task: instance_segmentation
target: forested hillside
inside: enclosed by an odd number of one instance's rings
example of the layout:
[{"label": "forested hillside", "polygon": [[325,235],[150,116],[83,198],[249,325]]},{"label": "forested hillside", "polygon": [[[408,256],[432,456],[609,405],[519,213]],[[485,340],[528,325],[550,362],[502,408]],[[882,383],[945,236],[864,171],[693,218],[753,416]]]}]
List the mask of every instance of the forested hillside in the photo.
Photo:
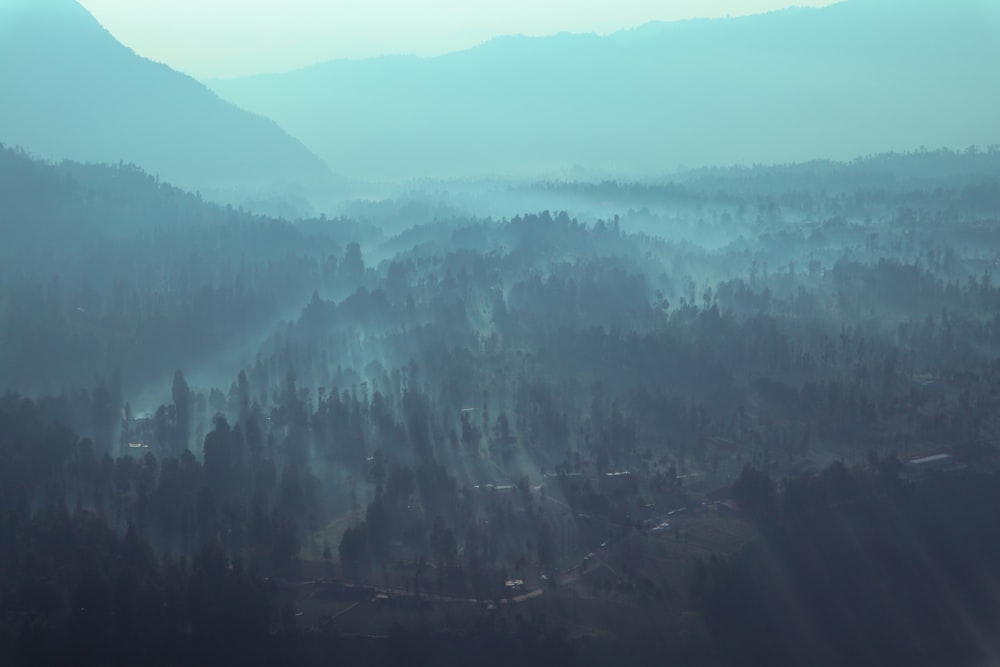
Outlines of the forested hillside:
[{"label": "forested hillside", "polygon": [[[163,664],[412,664],[415,655],[443,664],[600,664],[625,655],[630,663],[731,664],[937,664],[983,659],[995,644],[997,549],[991,518],[998,470],[996,405],[1000,394],[1000,290],[991,280],[1000,255],[998,151],[929,152],[768,168],[701,170],[672,181],[521,184],[505,192],[543,204],[514,216],[489,219],[424,204],[421,225],[391,230],[415,204],[405,199],[356,205],[371,215],[288,222],[207,203],[130,165],[47,164],[7,148],[0,150],[0,221],[20,230],[0,251],[0,518],[0,659],[13,664]],[[923,479],[910,458],[946,454],[938,474]]]},{"label": "forested hillside", "polygon": [[364,224],[347,221],[323,226],[323,234],[280,220],[251,215],[243,210],[206,203],[201,198],[160,181],[133,165],[87,166],[71,162],[54,165],[36,162],[21,151],[0,147],[0,213],[6,229],[19,231],[0,247],[0,283],[3,287],[0,362],[4,388],[25,391],[56,391],[69,386],[87,384],[117,368],[127,386],[138,392],[147,382],[164,380],[181,365],[208,364],[219,355],[237,353],[279,317],[299,306],[317,286],[332,280],[348,239],[365,239],[378,233]]}]

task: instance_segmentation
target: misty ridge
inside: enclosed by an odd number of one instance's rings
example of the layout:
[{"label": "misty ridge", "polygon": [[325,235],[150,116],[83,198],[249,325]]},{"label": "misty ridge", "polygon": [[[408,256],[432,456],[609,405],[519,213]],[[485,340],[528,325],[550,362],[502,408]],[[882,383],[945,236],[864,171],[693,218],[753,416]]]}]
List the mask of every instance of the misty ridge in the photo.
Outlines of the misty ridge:
[{"label": "misty ridge", "polygon": [[665,175],[682,167],[801,162],[818,158],[849,160],[861,155],[947,146],[955,148],[995,141],[1000,98],[993,71],[1000,58],[996,8],[974,0],[955,3],[852,0],[817,9],[795,8],[750,17],[651,24],[605,36],[564,34],[541,38],[503,37],[471,49],[434,58],[394,56],[356,61],[338,60],[291,72],[208,82],[212,89],[231,102],[269,117],[309,145],[337,172],[377,179],[459,176],[629,178]]},{"label": "misty ridge", "polygon": [[994,516],[1000,497],[1000,290],[991,278],[1000,261],[1000,14],[990,3],[862,0],[734,18],[652,23],[607,35],[507,36],[439,57],[388,56],[203,83],[128,49],[74,0],[0,0],[0,579],[0,664],[33,665],[887,665],[990,665],[1000,653],[1000,534]]}]

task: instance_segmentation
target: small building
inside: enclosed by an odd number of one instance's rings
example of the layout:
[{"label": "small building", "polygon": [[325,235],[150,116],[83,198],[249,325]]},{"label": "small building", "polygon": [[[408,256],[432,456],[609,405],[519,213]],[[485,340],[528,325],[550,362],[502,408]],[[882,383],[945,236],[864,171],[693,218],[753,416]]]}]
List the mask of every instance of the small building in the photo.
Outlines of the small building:
[{"label": "small building", "polygon": [[601,478],[601,486],[604,491],[621,491],[635,493],[638,491],[638,481],[637,476],[630,471],[606,472]]},{"label": "small building", "polygon": [[557,472],[551,473],[547,472],[543,472],[543,479],[581,479],[585,476],[579,472]]},{"label": "small building", "polygon": [[943,453],[910,460],[904,464],[902,473],[905,478],[911,481],[923,479],[933,474],[949,471],[956,468],[956,463],[953,456]]},{"label": "small building", "polygon": [[665,531],[671,527],[670,521],[661,521],[648,530],[652,533],[656,533]]},{"label": "small building", "polygon": [[510,579],[505,582],[505,588],[508,593],[519,593],[523,591],[524,587],[524,581],[521,579]]},{"label": "small building", "polygon": [[490,483],[488,484],[477,484],[472,486],[470,490],[474,493],[491,495],[495,494],[505,494],[512,493],[515,488],[512,484],[495,485]]}]

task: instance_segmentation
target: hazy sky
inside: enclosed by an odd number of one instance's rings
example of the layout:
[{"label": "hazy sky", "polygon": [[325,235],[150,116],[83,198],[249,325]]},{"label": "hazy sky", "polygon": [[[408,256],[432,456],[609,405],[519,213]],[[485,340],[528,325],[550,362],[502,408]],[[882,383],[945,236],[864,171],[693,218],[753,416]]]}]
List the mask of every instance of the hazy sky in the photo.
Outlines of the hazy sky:
[{"label": "hazy sky", "polygon": [[544,35],[561,31],[606,33],[651,21],[759,13],[790,5],[817,6],[832,4],[832,0],[619,0],[600,2],[573,0],[79,0],[117,38],[138,53],[200,78],[224,77],[290,69],[333,58],[358,58],[395,53],[433,55],[472,46],[500,34]]}]

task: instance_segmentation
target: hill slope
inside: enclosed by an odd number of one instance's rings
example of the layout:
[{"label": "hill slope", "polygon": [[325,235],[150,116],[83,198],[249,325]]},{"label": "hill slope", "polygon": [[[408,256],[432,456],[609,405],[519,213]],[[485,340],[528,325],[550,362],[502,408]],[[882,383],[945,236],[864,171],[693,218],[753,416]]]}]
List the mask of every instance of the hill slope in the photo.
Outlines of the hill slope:
[{"label": "hill slope", "polygon": [[209,83],[219,94],[241,106],[272,117],[326,159],[334,170],[373,176],[537,175],[559,173],[578,165],[605,173],[633,175],[708,164],[793,162],[817,158],[848,159],[869,153],[941,146],[962,147],[1000,141],[1000,88],[992,84],[1000,57],[1000,15],[984,1],[890,3],[886,0],[850,0],[821,9],[792,9],[743,18],[653,24],[607,36],[561,34],[544,38],[502,37],[475,48],[431,59],[401,56],[357,61],[334,61],[293,72]]},{"label": "hill slope", "polygon": [[0,112],[0,142],[20,146],[42,157],[97,162],[133,162],[167,180],[186,187],[247,189],[294,183],[310,183],[326,179],[330,173],[320,159],[270,121],[232,106],[190,77],[140,57],[114,39],[84,8],[71,0],[0,0],[0,90],[4,91]]}]

